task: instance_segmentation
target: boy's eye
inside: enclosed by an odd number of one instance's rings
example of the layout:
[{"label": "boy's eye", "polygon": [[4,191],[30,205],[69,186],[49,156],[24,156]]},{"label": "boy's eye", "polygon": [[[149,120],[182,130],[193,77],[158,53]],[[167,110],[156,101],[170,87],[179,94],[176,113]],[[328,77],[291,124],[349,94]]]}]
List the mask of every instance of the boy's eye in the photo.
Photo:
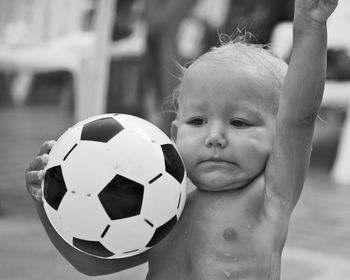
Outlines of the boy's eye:
[{"label": "boy's eye", "polygon": [[232,119],[230,122],[231,125],[238,128],[243,128],[251,126],[248,122],[240,119]]},{"label": "boy's eye", "polygon": [[190,119],[187,123],[191,125],[198,126],[205,124],[205,120],[202,118],[194,118]]}]

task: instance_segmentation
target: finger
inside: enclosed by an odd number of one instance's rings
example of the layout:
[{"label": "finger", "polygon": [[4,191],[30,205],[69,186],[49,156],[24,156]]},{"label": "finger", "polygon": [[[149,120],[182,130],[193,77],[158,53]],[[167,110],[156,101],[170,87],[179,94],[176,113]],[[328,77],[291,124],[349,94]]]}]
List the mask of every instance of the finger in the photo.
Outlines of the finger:
[{"label": "finger", "polygon": [[48,140],[50,141],[46,141],[41,145],[40,150],[38,155],[48,154],[52,148],[53,146],[56,142],[55,140]]},{"label": "finger", "polygon": [[43,154],[35,157],[29,165],[27,172],[30,171],[35,170],[39,170],[44,169],[48,162],[49,158],[48,154]]},{"label": "finger", "polygon": [[26,187],[27,185],[27,190],[30,195],[33,196],[34,194],[37,195],[39,191],[39,189],[41,189],[40,185],[38,184],[27,184]]},{"label": "finger", "polygon": [[33,199],[39,202],[42,202],[42,191],[41,187],[39,187],[36,185],[28,185],[28,192]]},{"label": "finger", "polygon": [[40,184],[41,182],[41,180],[43,180],[45,176],[45,171],[43,170],[39,170],[41,171],[30,171],[26,172],[25,176],[26,178],[26,183],[29,184]]}]

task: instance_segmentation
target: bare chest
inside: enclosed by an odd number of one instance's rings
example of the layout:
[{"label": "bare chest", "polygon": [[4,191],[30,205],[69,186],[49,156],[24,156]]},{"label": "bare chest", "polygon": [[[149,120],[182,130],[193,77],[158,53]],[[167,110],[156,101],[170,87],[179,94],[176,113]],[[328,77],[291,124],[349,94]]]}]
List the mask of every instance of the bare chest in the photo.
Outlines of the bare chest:
[{"label": "bare chest", "polygon": [[[265,217],[264,212],[264,205],[261,200],[256,197],[239,197],[224,195],[205,197],[195,197],[202,194],[195,194],[194,197],[190,197],[182,217],[173,232],[153,250],[150,262],[150,277],[154,271],[156,276],[161,270],[170,275],[175,272],[176,279],[236,279],[240,278],[259,279],[264,279],[263,275],[267,276],[270,272],[268,270],[274,245],[273,227]],[[154,277],[149,279],[162,279]]]}]

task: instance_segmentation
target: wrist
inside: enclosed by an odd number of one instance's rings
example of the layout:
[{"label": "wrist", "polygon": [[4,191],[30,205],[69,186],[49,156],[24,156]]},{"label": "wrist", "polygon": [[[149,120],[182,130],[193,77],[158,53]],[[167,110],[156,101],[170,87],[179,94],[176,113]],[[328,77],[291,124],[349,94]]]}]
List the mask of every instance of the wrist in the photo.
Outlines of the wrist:
[{"label": "wrist", "polygon": [[322,35],[327,33],[327,26],[326,22],[319,21],[314,19],[310,17],[307,17],[303,15],[298,15],[296,14],[294,18],[293,29],[293,34],[296,35]]}]

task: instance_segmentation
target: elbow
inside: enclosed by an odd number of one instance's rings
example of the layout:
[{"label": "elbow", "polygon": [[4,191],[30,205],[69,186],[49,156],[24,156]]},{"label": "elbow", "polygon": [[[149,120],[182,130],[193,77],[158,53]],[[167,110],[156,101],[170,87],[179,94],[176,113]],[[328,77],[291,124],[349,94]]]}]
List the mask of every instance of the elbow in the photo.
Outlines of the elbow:
[{"label": "elbow", "polygon": [[302,118],[298,119],[297,120],[295,123],[296,126],[299,127],[307,127],[314,126],[316,120],[318,116],[318,111],[314,112],[312,112]]},{"label": "elbow", "polygon": [[73,268],[80,273],[85,275],[88,276],[98,276],[102,274],[100,274],[95,271],[89,270],[91,269],[87,270],[84,268],[83,270],[81,267],[75,266],[73,264]]},{"label": "elbow", "polygon": [[87,276],[91,277],[96,276],[100,276],[105,274],[103,274],[97,273],[96,271],[92,271],[88,270],[90,271],[83,270],[85,271],[80,270],[75,267],[76,270],[81,273]]},{"label": "elbow", "polygon": [[302,116],[300,116],[286,117],[281,120],[281,126],[284,127],[300,129],[313,127],[315,123],[318,116],[318,111],[314,112],[311,112]]},{"label": "elbow", "polygon": [[89,276],[99,276],[109,274],[115,272],[111,267],[111,263],[104,263],[107,261],[104,259],[98,259],[94,257],[89,255],[85,255],[84,253],[78,252],[74,249],[69,251],[65,250],[59,250],[63,248],[61,248],[56,246],[60,253],[63,257],[71,266],[75,270],[82,274]]},{"label": "elbow", "polygon": [[105,270],[103,271],[94,265],[92,264],[89,265],[77,263],[70,263],[74,269],[80,273],[85,275],[88,276],[99,276],[109,274],[113,271],[109,272]]}]

